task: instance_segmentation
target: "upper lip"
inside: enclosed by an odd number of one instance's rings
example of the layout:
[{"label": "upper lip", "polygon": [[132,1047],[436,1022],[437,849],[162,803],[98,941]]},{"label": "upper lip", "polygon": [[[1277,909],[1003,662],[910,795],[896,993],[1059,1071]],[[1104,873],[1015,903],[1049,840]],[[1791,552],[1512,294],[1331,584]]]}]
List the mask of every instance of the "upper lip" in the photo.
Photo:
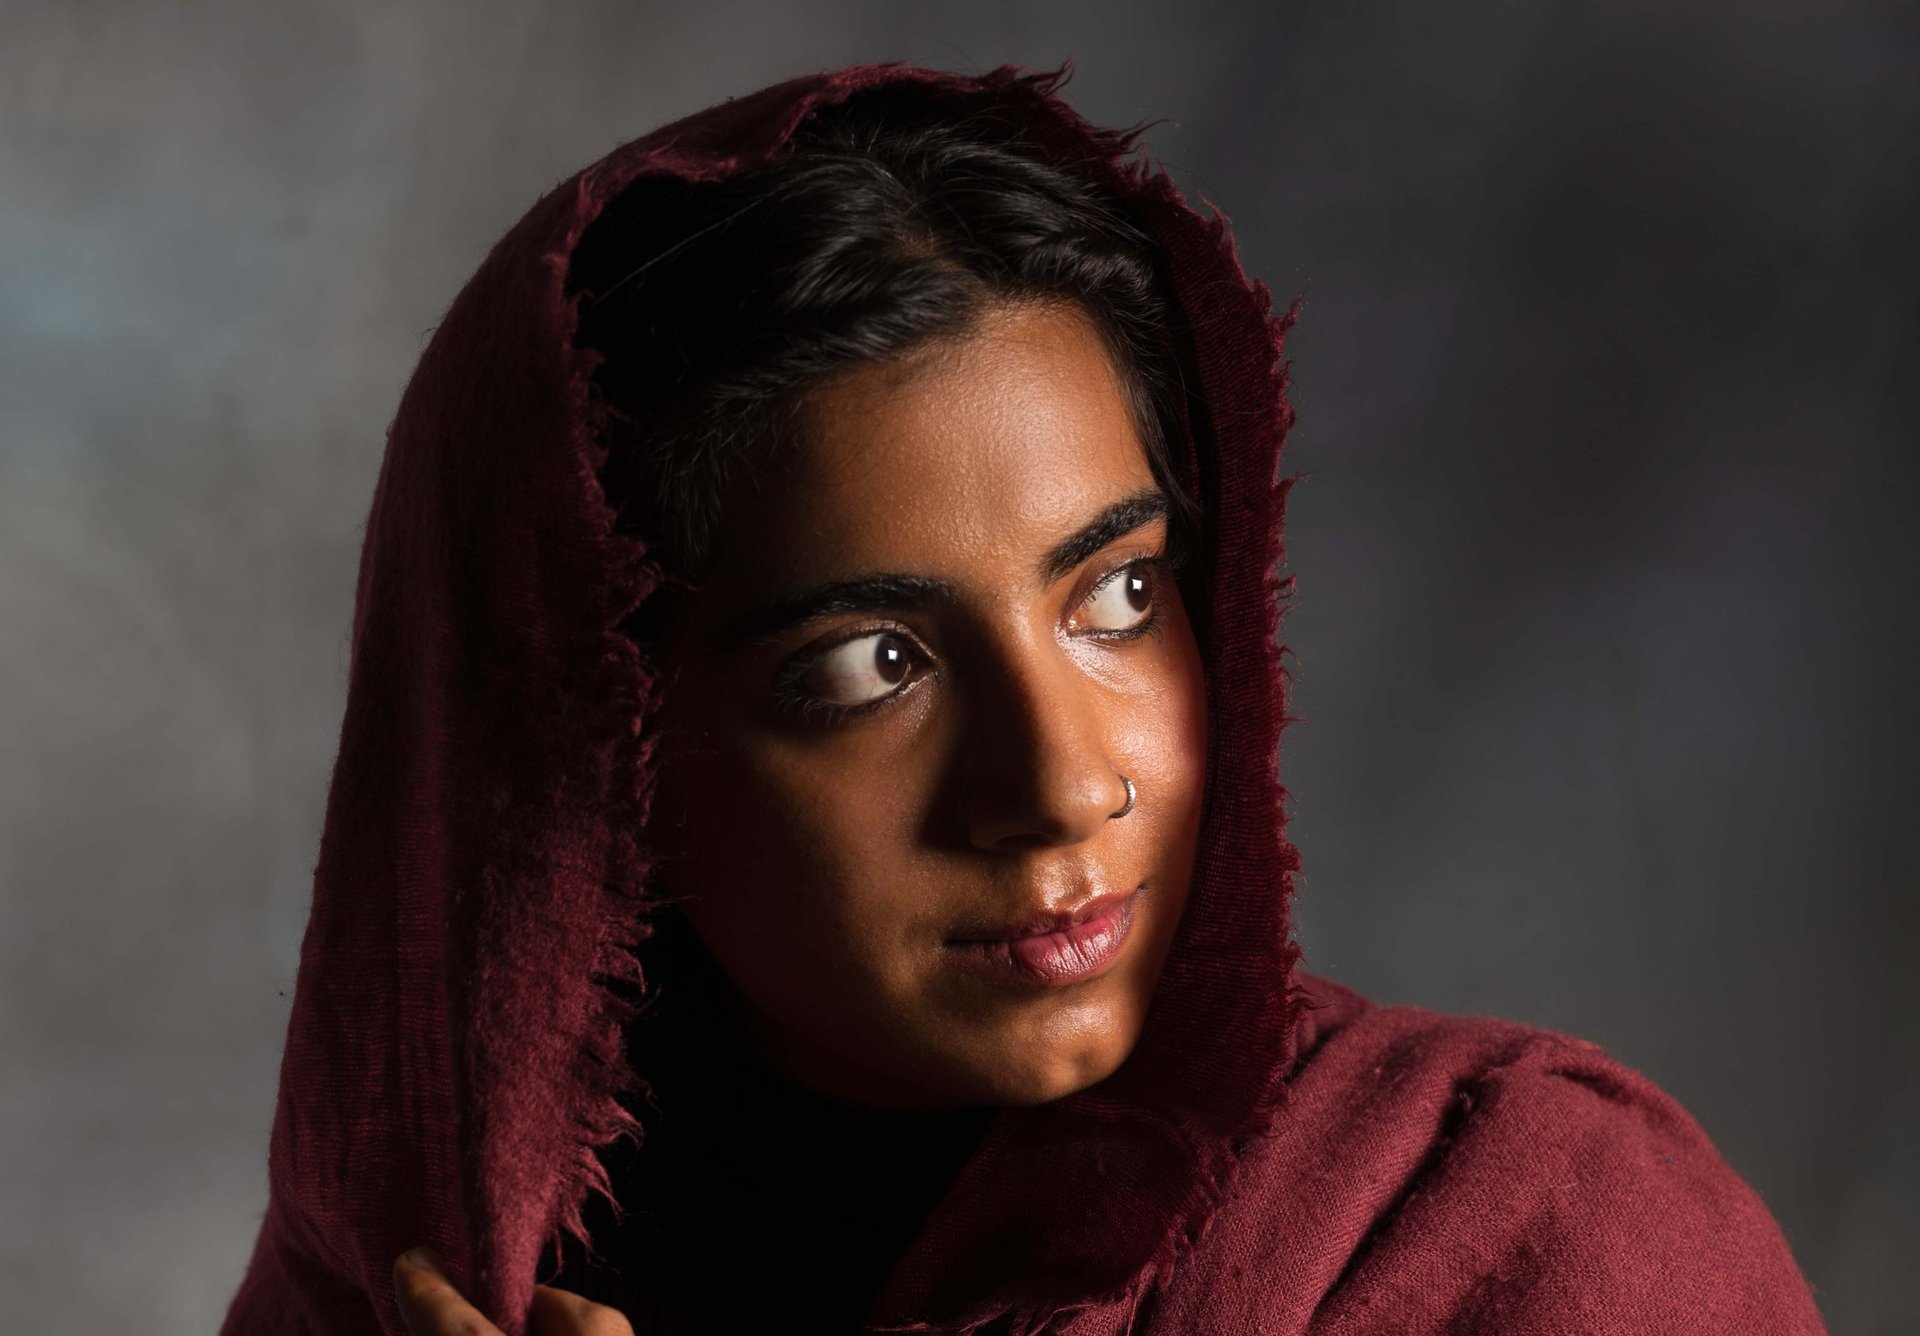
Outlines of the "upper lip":
[{"label": "upper lip", "polygon": [[949,939],[956,942],[1005,941],[1057,931],[1100,917],[1121,905],[1138,889],[1131,889],[1095,895],[1068,909],[1034,911],[1019,919],[994,927],[967,927]]}]

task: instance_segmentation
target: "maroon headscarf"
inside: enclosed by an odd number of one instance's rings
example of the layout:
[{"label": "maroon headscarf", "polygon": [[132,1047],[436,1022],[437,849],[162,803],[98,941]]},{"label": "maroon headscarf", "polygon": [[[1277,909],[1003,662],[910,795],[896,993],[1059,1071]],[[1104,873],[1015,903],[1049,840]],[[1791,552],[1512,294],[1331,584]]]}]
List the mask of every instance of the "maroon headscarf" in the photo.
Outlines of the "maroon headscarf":
[{"label": "maroon headscarf", "polygon": [[[1668,1153],[1662,1200],[1747,1261],[1712,1301],[1782,1306],[1782,1331],[1819,1328],[1773,1221],[1676,1104],[1589,1045],[1516,1026],[1382,1007],[1298,972],[1288,910],[1298,855],[1287,840],[1277,753],[1289,696],[1278,632],[1283,607],[1281,442],[1291,421],[1281,340],[1290,322],[1242,272],[1225,218],[1197,214],[1128,133],[1092,127],[1056,95],[1066,71],[962,76],[887,63],[804,77],[715,106],[627,144],[551,191],[498,243],[435,330],[393,421],[360,559],[347,704],[283,1064],[270,1156],[270,1205],[225,1333],[401,1333],[389,1269],[402,1248],[426,1242],[447,1259],[455,1285],[514,1336],[549,1247],[580,1232],[587,1194],[609,1188],[597,1150],[633,1127],[622,1029],[653,904],[642,845],[659,690],[618,627],[655,583],[642,543],[617,533],[599,482],[601,417],[565,283],[571,251],[602,207],[644,173],[712,179],[768,161],[812,108],[897,80],[1022,119],[1044,149],[1081,162],[1136,211],[1166,255],[1198,397],[1174,444],[1176,467],[1205,510],[1204,596],[1194,614],[1208,669],[1211,744],[1200,849],[1187,908],[1137,1048],[1109,1080],[1052,1104],[1002,1111],[885,1285],[875,1324],[913,1330],[1437,1330],[1467,1301],[1499,1305],[1554,1235],[1535,1200],[1553,1176],[1613,1173],[1609,1161]],[[1551,1128],[1598,1126],[1633,1108],[1633,1145],[1610,1133],[1561,1158],[1494,1153],[1452,1202],[1475,1227],[1436,1217],[1411,1236],[1388,1229],[1456,1159],[1439,1151],[1508,1127],[1464,1115],[1505,1080],[1542,1083],[1577,1070],[1594,1108],[1547,1118]],[[1615,1275],[1582,1256],[1541,1275],[1571,1306],[1525,1312],[1599,1315],[1606,1295],[1670,1269],[1638,1257]],[[1511,1116],[1539,1118],[1552,1102],[1511,1095]],[[1639,1237],[1621,1215],[1592,1238]],[[1312,1053],[1322,1078],[1295,1070]]]}]

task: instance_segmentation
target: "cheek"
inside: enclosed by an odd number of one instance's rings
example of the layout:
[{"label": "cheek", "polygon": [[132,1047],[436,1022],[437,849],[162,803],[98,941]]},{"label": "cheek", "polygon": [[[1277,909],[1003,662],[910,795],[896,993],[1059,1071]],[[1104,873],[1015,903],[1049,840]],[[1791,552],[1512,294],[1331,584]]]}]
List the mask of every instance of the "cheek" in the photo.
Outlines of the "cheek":
[{"label": "cheek", "polygon": [[1138,824],[1121,835],[1142,850],[1141,870],[1153,889],[1152,911],[1130,973],[1115,982],[1115,1023],[1130,1036],[1136,1036],[1187,907],[1196,860],[1204,801],[1209,727],[1204,664],[1184,616],[1171,617],[1162,649],[1139,679],[1139,693],[1126,702],[1125,716],[1116,721],[1116,757],[1137,786],[1136,810],[1116,825]]},{"label": "cheek", "polygon": [[1169,781],[1196,812],[1198,808],[1205,775],[1209,727],[1204,666],[1190,633],[1182,636],[1164,688],[1164,736],[1162,741],[1169,771]]},{"label": "cheek", "polygon": [[763,1003],[801,1003],[825,993],[856,993],[898,970],[904,944],[914,926],[906,907],[933,901],[913,884],[915,870],[900,852],[912,848],[916,820],[909,779],[895,766],[848,762],[843,756],[831,767],[809,762],[806,753],[737,749],[686,758],[661,775],[662,807],[673,827],[671,894],[688,897],[684,909],[728,974]]},{"label": "cheek", "polygon": [[1136,782],[1142,824],[1155,827],[1154,837],[1168,846],[1169,863],[1180,850],[1189,849],[1197,830],[1205,780],[1209,728],[1204,667],[1196,641],[1182,615],[1171,617],[1164,643],[1123,699],[1118,701],[1111,727],[1116,761]]}]

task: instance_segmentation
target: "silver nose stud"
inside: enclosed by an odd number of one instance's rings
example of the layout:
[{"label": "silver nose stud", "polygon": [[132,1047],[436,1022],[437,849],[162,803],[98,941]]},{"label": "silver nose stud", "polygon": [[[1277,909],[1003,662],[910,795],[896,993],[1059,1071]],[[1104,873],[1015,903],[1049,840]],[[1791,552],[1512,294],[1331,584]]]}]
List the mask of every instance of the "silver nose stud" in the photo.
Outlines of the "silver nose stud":
[{"label": "silver nose stud", "polygon": [[1135,804],[1136,794],[1136,786],[1130,778],[1123,775],[1121,778],[1126,790],[1126,804],[1118,811],[1111,814],[1110,819],[1116,819],[1124,817],[1132,811]]}]

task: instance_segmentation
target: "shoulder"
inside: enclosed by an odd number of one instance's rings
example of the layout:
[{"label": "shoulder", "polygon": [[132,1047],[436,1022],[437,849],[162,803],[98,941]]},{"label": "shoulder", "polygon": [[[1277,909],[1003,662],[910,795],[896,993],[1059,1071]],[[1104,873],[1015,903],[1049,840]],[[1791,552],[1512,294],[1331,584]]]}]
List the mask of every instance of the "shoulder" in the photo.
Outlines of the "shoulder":
[{"label": "shoulder", "polygon": [[1590,1041],[1515,1022],[1374,1005],[1347,988],[1308,976],[1304,981],[1324,1004],[1303,1029],[1302,1053],[1269,1133],[1250,1147],[1211,1244],[1266,1259],[1248,1271],[1247,1303],[1266,1306],[1254,1330],[1270,1322],[1276,1301],[1308,1331],[1374,1330],[1812,1332],[1825,1330],[1782,1233],[1760,1198],[1723,1159],[1694,1118],[1670,1094]]}]

